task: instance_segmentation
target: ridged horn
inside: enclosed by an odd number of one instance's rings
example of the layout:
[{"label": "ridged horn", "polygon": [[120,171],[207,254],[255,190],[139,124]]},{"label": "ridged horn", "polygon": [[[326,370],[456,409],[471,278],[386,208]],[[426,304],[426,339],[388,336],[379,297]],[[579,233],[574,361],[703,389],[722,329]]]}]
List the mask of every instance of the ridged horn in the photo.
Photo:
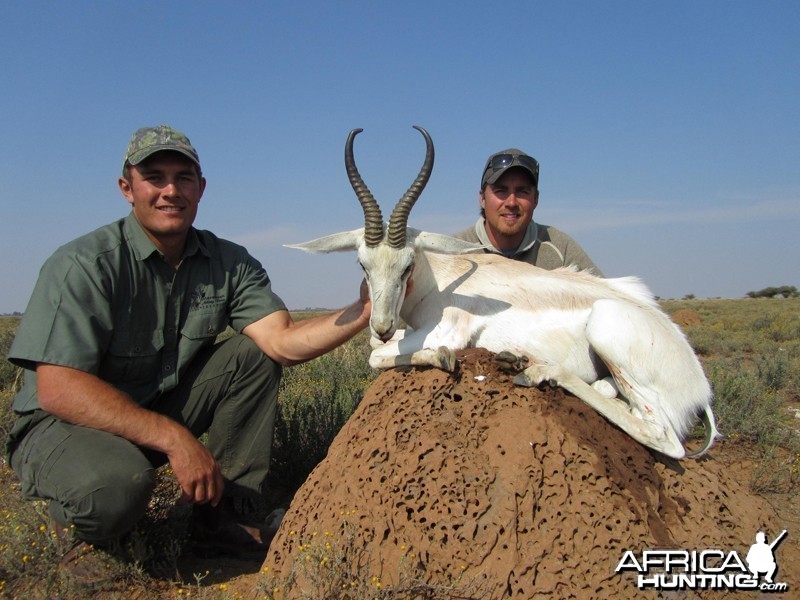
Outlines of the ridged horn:
[{"label": "ridged horn", "polygon": [[351,131],[346,142],[345,155],[345,163],[348,177],[362,207],[365,218],[365,242],[368,247],[375,247],[381,243],[383,236],[383,219],[381,211],[374,197],[361,178],[355,163],[353,153],[353,143],[355,136],[364,130],[359,128]]},{"label": "ridged horn", "polygon": [[388,226],[387,241],[390,247],[397,248],[405,247],[406,241],[406,229],[410,211],[424,189],[432,172],[434,160],[434,147],[430,136],[424,128],[415,125],[414,128],[421,132],[426,142],[426,157],[417,177],[406,193],[397,203],[391,215]]}]

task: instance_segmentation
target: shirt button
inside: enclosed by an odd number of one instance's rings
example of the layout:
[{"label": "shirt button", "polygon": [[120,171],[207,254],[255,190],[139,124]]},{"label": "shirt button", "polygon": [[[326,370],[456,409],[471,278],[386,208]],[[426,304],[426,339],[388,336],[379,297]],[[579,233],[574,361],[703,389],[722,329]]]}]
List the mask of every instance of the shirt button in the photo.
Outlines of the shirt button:
[{"label": "shirt button", "polygon": [[216,331],[217,330],[213,327],[209,327],[208,329],[208,333],[210,334],[214,334]]},{"label": "shirt button", "polygon": [[167,372],[171,371],[171,367],[170,365],[166,365],[164,368],[165,371]]}]

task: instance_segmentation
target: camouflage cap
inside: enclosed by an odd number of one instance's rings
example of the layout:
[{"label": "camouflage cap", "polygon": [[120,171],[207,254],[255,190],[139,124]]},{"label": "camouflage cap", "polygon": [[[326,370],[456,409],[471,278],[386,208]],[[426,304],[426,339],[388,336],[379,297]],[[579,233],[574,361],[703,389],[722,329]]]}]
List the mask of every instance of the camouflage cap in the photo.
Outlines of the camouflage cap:
[{"label": "camouflage cap", "polygon": [[534,186],[538,188],[539,172],[539,165],[538,161],[524,152],[516,148],[510,148],[491,155],[487,160],[482,177],[481,184],[481,189],[484,189],[487,184],[492,185],[509,169],[515,167],[522,168],[528,172],[533,179]]},{"label": "camouflage cap", "polygon": [[123,171],[126,165],[137,165],[156,152],[165,151],[177,151],[191,160],[199,167],[200,165],[198,153],[184,134],[166,125],[161,125],[154,127],[146,127],[138,129],[133,135],[127,148],[123,164]]}]

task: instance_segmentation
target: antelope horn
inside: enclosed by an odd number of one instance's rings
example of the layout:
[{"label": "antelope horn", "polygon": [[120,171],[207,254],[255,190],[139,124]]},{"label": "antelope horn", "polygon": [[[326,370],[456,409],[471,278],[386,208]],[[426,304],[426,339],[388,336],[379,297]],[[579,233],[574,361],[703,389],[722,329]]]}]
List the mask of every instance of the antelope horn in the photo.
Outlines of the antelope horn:
[{"label": "antelope horn", "polygon": [[360,128],[351,131],[346,142],[345,155],[345,163],[348,177],[362,207],[365,218],[365,227],[364,236],[367,247],[375,247],[381,243],[383,236],[383,219],[381,211],[374,197],[363,181],[356,167],[353,154],[353,143],[355,136],[364,130]]},{"label": "antelope horn", "polygon": [[426,141],[426,157],[417,177],[406,193],[397,203],[391,215],[388,226],[387,241],[390,247],[400,248],[406,245],[406,231],[408,219],[411,209],[424,189],[432,172],[434,160],[434,147],[430,136],[426,130],[418,126],[414,126],[424,137]]}]

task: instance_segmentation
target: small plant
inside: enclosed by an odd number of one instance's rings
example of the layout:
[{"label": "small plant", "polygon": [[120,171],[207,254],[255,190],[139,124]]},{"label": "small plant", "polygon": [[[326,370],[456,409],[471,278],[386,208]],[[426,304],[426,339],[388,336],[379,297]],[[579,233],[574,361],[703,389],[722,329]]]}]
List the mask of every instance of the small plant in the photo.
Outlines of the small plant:
[{"label": "small plant", "polygon": [[[465,567],[453,574],[449,581],[443,582],[426,581],[424,567],[412,548],[400,547],[402,554],[393,583],[387,583],[381,573],[370,573],[370,556],[360,538],[355,524],[348,520],[349,512],[344,514],[340,530],[334,534],[330,532],[303,534],[297,545],[297,550],[291,571],[287,576],[278,578],[271,574],[268,567],[263,568],[257,590],[270,600],[293,598],[355,600],[388,599],[429,600],[465,598],[490,598],[492,586],[483,580],[465,580]],[[292,536],[300,534],[289,532]]]}]

